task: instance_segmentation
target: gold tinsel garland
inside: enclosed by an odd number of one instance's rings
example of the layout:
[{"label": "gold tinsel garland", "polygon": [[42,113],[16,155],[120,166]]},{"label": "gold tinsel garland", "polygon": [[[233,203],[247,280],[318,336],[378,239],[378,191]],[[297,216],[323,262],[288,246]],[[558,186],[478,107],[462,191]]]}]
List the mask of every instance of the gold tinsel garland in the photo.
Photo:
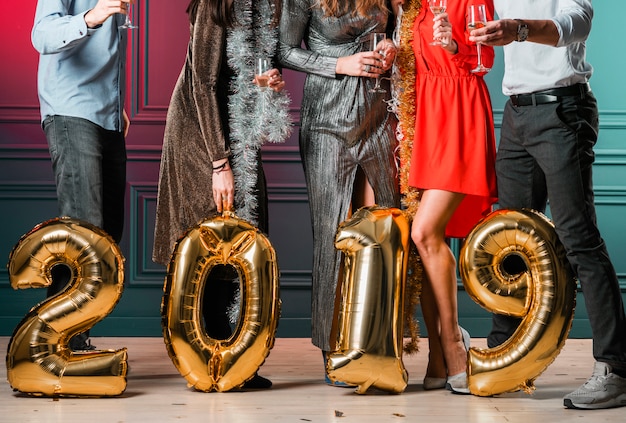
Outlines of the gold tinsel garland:
[{"label": "gold tinsel garland", "polygon": [[[393,80],[394,90],[396,97],[396,112],[398,119],[399,163],[399,176],[404,212],[407,218],[411,223],[419,204],[419,191],[412,187],[408,183],[415,124],[415,81],[416,77],[415,58],[411,43],[413,36],[413,24],[422,7],[422,0],[405,0],[402,6],[402,15],[399,32],[399,42],[395,65],[397,69],[396,76]],[[404,345],[404,350],[408,355],[418,351],[419,325],[415,318],[415,314],[421,293],[421,284],[423,276],[423,269],[419,255],[413,243],[411,241],[407,279],[404,302],[404,322],[406,330],[410,338]]]},{"label": "gold tinsel garland", "polygon": [[419,203],[419,192],[414,188],[410,187],[408,182],[415,125],[415,100],[416,96],[415,87],[416,74],[415,59],[411,43],[413,36],[413,24],[421,9],[421,0],[408,0],[404,2],[402,18],[400,29],[400,43],[396,57],[396,64],[401,78],[393,83],[397,84],[398,100],[397,112],[399,123],[399,154],[400,164],[399,168],[400,188],[403,198],[403,205],[410,217],[414,216]]}]

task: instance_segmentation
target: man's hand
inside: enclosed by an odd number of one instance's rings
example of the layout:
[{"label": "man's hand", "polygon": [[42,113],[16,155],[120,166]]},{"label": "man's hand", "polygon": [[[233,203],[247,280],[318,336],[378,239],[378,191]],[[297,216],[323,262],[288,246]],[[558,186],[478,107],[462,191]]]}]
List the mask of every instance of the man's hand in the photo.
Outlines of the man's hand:
[{"label": "man's hand", "polygon": [[118,13],[125,14],[130,6],[135,0],[99,0],[95,7],[87,12],[85,15],[85,22],[89,28],[93,28],[99,26],[111,16]]},{"label": "man's hand", "polygon": [[475,29],[470,32],[469,41],[491,46],[501,46],[506,45],[516,40],[517,34],[518,22],[511,19],[505,19],[503,20],[489,21],[483,28]]}]

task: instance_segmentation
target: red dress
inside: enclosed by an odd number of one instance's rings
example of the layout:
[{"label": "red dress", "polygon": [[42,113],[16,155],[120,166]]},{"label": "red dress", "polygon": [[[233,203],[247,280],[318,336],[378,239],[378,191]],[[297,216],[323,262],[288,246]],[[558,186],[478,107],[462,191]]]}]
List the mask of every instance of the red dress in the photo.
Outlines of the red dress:
[{"label": "red dress", "polygon": [[[448,1],[447,10],[452,27],[453,37],[458,45],[458,54],[452,55],[440,47],[428,45],[433,39],[433,15],[425,4],[414,22],[412,44],[416,60],[416,109],[415,132],[409,176],[409,185],[421,189],[436,189],[467,194],[455,212],[446,229],[446,237],[465,237],[481,218],[490,212],[492,205],[497,199],[495,171],[495,141],[493,117],[489,92],[482,76],[469,72],[477,65],[477,47],[469,43],[465,20],[467,6],[471,1]],[[494,49],[483,45],[481,55],[484,66],[493,66]],[[493,18],[493,3],[486,0],[488,21]]]}]

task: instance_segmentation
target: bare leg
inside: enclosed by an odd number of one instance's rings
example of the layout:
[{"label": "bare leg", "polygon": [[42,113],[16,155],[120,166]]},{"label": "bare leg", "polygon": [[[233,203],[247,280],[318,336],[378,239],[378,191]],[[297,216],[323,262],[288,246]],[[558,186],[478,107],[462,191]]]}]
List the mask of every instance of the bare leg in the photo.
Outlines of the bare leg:
[{"label": "bare leg", "polygon": [[352,199],[352,210],[353,212],[364,206],[369,206],[375,204],[375,196],[373,188],[360,168],[359,168],[356,175],[354,185]]},{"label": "bare leg", "polygon": [[440,336],[440,329],[439,314],[433,291],[427,278],[423,278],[420,304],[424,320],[428,334],[428,343],[429,347],[428,362],[426,373],[426,377],[446,379],[447,375],[447,371]]},{"label": "bare leg", "polygon": [[[453,213],[463,199],[463,194],[449,192],[437,190],[428,190],[423,193],[420,204],[412,225],[412,238],[419,252],[439,316],[440,340],[448,375],[456,375],[466,371],[467,365],[466,352],[458,324],[457,283],[456,278],[456,261],[449,247],[445,241],[445,228]],[[425,319],[434,319],[433,313],[426,313]],[[436,323],[426,322],[430,332],[430,326],[436,327]]]}]

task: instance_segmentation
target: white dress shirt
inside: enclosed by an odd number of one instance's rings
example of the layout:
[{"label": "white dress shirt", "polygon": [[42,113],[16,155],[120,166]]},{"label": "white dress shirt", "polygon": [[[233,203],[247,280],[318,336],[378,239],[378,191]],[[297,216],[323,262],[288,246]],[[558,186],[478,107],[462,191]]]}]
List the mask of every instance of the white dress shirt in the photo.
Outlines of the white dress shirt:
[{"label": "white dress shirt", "polygon": [[504,46],[505,62],[505,70],[502,86],[503,93],[507,96],[528,93],[587,82],[592,75],[593,67],[585,61],[586,49],[585,42],[590,32],[593,13],[591,0],[494,0],[496,14],[502,19],[518,19],[539,20],[550,19],[556,24],[559,34],[559,40],[556,47],[530,42],[513,42]]}]

